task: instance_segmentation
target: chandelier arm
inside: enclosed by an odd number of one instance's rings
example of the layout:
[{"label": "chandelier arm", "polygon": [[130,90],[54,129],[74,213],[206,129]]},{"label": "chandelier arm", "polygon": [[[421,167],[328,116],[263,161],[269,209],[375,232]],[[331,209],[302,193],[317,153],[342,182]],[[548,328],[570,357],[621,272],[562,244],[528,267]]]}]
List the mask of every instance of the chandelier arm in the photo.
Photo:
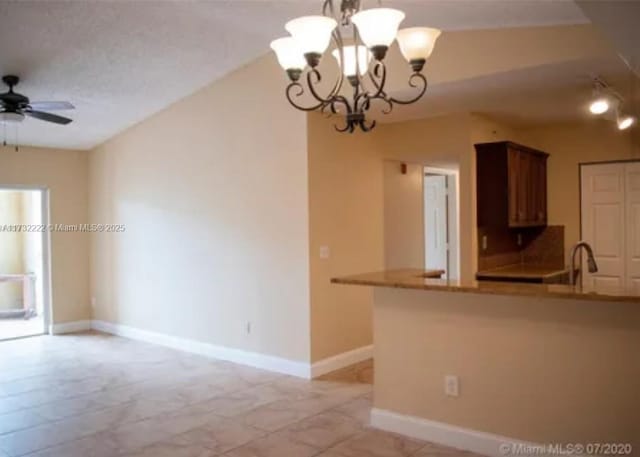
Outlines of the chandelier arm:
[{"label": "chandelier arm", "polygon": [[[325,0],[323,4],[322,11],[322,12],[324,16],[328,16],[335,17],[335,12],[333,4],[333,0]],[[328,10],[330,14],[327,14],[327,10]]]},{"label": "chandelier arm", "polygon": [[351,134],[353,131],[352,122],[349,121],[345,119],[345,126],[341,128],[337,126],[339,125],[334,125],[334,129],[338,132],[343,133],[349,131]]},{"label": "chandelier arm", "polygon": [[[383,63],[378,61],[375,66],[373,72],[369,71],[367,72],[368,76],[372,83],[374,87],[374,92],[363,92],[361,95],[362,99],[366,99],[362,106],[369,105],[370,100],[375,99],[385,99],[387,96],[384,90],[386,83],[386,67]],[[356,104],[359,102],[356,100]],[[377,77],[379,81],[376,80]]]},{"label": "chandelier arm", "polygon": [[383,92],[383,93],[378,96],[374,97],[373,96],[369,96],[367,102],[369,105],[372,100],[380,100],[386,103],[387,107],[381,111],[384,115],[389,114],[393,109],[393,103],[394,103],[392,98],[388,96]]},{"label": "chandelier arm", "polygon": [[287,87],[285,93],[287,99],[292,106],[302,111],[313,111],[321,108],[327,103],[323,101],[319,103],[312,106],[308,107],[303,106],[295,102],[291,94],[293,89],[297,89],[297,93],[293,95],[297,98],[304,94],[305,90],[301,84],[297,82],[291,82]]},{"label": "chandelier arm", "polygon": [[313,78],[315,77],[315,84],[318,84],[321,80],[321,76],[317,69],[314,68],[307,73],[307,85],[312,96],[319,102],[323,104],[329,103],[333,97],[333,94],[331,94],[326,98],[321,97],[316,90],[314,86]]},{"label": "chandelier arm", "polygon": [[[344,47],[342,37],[337,27],[332,34],[332,38],[334,42],[339,50],[340,54],[340,62],[344,62]],[[344,75],[341,70],[340,65],[338,65],[339,69],[339,75],[333,88],[330,93],[330,97],[332,98],[337,95],[340,91],[342,87],[344,80]]]},{"label": "chandelier arm", "polygon": [[[389,97],[389,101],[393,103],[397,103],[402,105],[406,105],[411,104],[415,102],[421,98],[425,93],[428,86],[428,82],[426,77],[421,73],[417,72],[413,73],[409,79],[409,86],[413,88],[417,88],[423,85],[419,92],[416,96],[410,99],[406,100],[397,99],[393,97]],[[418,79],[421,83],[416,84],[413,79]]]},{"label": "chandelier arm", "polygon": [[376,121],[374,120],[368,125],[367,125],[365,120],[361,120],[359,124],[360,127],[363,132],[369,132],[374,129],[376,125]]}]

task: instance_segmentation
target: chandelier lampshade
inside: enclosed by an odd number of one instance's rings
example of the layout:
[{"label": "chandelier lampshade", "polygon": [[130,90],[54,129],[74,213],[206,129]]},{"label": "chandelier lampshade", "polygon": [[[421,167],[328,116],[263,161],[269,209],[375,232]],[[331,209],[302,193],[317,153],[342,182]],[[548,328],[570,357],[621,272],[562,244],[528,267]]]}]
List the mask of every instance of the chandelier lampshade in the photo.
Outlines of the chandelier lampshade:
[{"label": "chandelier lampshade", "polygon": [[[372,106],[373,101],[381,102],[384,114],[390,113],[395,104],[406,105],[414,103],[423,97],[427,89],[427,80],[421,71],[432,52],[441,31],[433,28],[419,27],[397,30],[406,16],[402,11],[390,8],[375,8],[361,10],[362,0],[322,0],[322,16],[305,16],[289,21],[284,26],[291,36],[275,40],[270,44],[290,81],[284,93],[292,106],[303,111],[318,111],[334,115],[345,115],[345,126],[336,126],[336,131],[353,133],[358,128],[366,133],[375,127],[376,122],[366,120],[366,114]],[[408,80],[409,89],[415,93],[407,98],[398,98],[389,93],[387,87],[387,69],[384,59],[389,48],[397,38],[402,52],[413,71]],[[334,49],[330,52],[338,62],[340,70],[331,89],[320,90],[322,78],[318,64],[332,41]],[[344,94],[345,80],[352,87],[352,96]]]},{"label": "chandelier lampshade", "polygon": [[356,76],[357,73],[362,76],[367,72],[371,59],[371,54],[365,46],[357,46],[357,58],[356,55],[356,46],[352,45],[343,47],[344,59],[344,65],[341,61],[341,56],[340,49],[335,49],[332,54],[338,62],[345,76],[350,77]]},{"label": "chandelier lampshade", "polygon": [[[389,8],[375,8],[366,10],[354,14],[351,20],[356,27],[364,44],[375,53],[376,49],[386,50],[395,40],[400,23],[404,20],[405,14],[401,11]],[[375,56],[380,60],[385,57],[383,53],[381,56]]]},{"label": "chandelier lampshade", "polygon": [[290,21],[286,23],[285,28],[297,43],[308,62],[310,59],[314,62],[309,62],[311,66],[316,66],[321,55],[328,49],[333,30],[337,27],[337,20],[324,16],[304,16]]},{"label": "chandelier lampshade", "polygon": [[297,72],[298,76],[301,74],[306,65],[306,61],[302,52],[297,42],[291,37],[284,37],[272,41],[270,46],[275,52],[279,63],[286,72]]},{"label": "chandelier lampshade", "polygon": [[441,33],[439,29],[424,27],[415,27],[403,29],[398,31],[397,36],[398,43],[402,54],[409,63],[413,65],[423,65],[430,56],[434,48],[437,39]]}]

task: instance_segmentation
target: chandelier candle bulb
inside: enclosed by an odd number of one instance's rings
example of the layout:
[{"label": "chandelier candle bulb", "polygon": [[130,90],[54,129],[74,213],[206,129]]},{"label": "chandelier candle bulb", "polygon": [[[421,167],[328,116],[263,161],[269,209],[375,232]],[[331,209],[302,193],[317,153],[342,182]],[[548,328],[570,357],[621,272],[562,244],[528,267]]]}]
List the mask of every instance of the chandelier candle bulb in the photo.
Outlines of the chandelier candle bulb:
[{"label": "chandelier candle bulb", "polygon": [[401,22],[405,19],[405,14],[399,10],[388,8],[374,8],[358,12],[352,16],[351,20],[356,27],[363,42],[372,52],[377,60],[383,60],[389,47],[395,39]]},{"label": "chandelier candle bulb", "polygon": [[405,28],[398,31],[397,36],[398,43],[401,51],[406,60],[410,63],[414,71],[418,72],[421,71],[426,61],[430,56],[435,46],[435,43],[442,31],[434,28],[422,27]]},{"label": "chandelier candle bulb", "polygon": [[308,63],[312,67],[317,66],[322,55],[328,48],[332,33],[337,25],[337,20],[324,16],[304,16],[290,21],[286,23],[285,28],[297,43]]}]

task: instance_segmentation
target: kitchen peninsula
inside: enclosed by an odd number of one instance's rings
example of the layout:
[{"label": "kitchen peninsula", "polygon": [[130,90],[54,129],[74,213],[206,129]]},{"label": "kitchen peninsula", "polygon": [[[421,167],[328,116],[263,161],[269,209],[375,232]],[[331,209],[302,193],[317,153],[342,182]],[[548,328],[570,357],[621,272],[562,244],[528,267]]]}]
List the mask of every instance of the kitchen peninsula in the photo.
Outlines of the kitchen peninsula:
[{"label": "kitchen peninsula", "polygon": [[445,444],[453,443],[484,455],[506,455],[500,444],[514,441],[528,443],[575,443],[608,442],[628,443],[640,451],[640,395],[637,385],[640,375],[640,297],[637,291],[614,289],[597,291],[559,284],[524,284],[483,281],[459,281],[425,278],[423,270],[395,270],[332,279],[332,283],[375,287],[373,296],[375,373],[372,423],[377,427]]}]

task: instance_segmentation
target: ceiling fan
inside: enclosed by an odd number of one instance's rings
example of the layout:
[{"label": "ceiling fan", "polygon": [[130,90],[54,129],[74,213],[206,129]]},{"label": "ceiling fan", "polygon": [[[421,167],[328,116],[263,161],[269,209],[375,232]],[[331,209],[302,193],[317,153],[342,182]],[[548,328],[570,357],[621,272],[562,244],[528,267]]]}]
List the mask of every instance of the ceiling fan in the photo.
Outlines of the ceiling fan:
[{"label": "ceiling fan", "polygon": [[41,110],[65,110],[76,109],[70,102],[30,102],[29,98],[21,94],[14,92],[13,88],[19,83],[19,77],[12,75],[2,76],[2,80],[9,88],[8,92],[0,93],[0,123],[18,123],[23,121],[26,116],[53,123],[62,125],[66,125],[72,122],[71,119],[43,111]]}]

